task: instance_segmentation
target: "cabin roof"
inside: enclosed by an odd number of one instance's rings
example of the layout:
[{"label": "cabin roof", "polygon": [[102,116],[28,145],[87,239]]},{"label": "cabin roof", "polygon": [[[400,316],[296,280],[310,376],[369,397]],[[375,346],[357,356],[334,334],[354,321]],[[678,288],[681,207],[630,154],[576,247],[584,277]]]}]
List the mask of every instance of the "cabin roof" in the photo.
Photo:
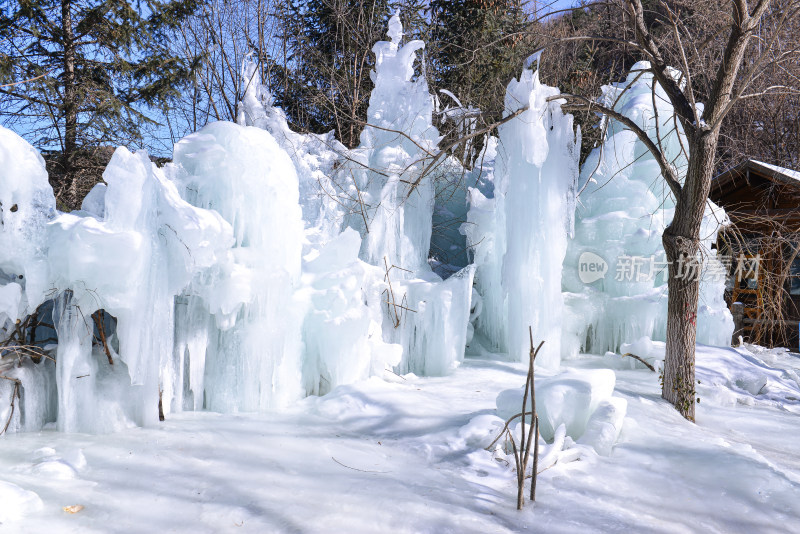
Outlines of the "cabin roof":
[{"label": "cabin roof", "polygon": [[800,171],[790,169],[769,164],[755,160],[749,159],[730,169],[718,175],[712,182],[712,189],[716,189],[722,191],[733,189],[743,185],[747,185],[747,181],[737,183],[741,178],[746,177],[749,170],[769,180],[782,185],[786,185],[800,190]]},{"label": "cabin roof", "polygon": [[713,178],[709,195],[712,201],[725,209],[731,221],[742,231],[762,232],[771,233],[779,226],[785,231],[800,232],[800,172],[750,159]]}]

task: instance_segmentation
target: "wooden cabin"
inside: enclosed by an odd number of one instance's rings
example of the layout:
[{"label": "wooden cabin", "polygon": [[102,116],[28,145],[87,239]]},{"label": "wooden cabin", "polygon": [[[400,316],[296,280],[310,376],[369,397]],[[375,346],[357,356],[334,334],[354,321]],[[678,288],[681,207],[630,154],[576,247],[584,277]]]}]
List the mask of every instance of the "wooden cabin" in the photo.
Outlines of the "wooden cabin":
[{"label": "wooden cabin", "polygon": [[725,210],[731,222],[719,234],[717,243],[718,255],[728,267],[728,278],[726,286],[726,300],[731,307],[737,327],[734,340],[741,335],[748,341],[768,346],[783,346],[798,352],[800,323],[800,172],[752,160],[748,160],[716,177],[711,184],[710,199]]}]

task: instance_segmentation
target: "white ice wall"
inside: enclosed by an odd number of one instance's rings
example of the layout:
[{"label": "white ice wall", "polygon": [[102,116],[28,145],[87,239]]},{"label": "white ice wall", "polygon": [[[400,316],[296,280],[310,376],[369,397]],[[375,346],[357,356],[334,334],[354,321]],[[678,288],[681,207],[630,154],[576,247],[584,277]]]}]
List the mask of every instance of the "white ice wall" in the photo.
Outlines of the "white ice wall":
[{"label": "white ice wall", "polygon": [[[124,148],[118,148],[104,173],[103,217],[96,217],[84,212],[61,214],[48,225],[47,253],[50,283],[59,297],[56,302],[54,316],[59,342],[56,356],[59,400],[58,425],[63,431],[111,431],[123,426],[157,422],[160,381],[171,360],[174,328],[173,300],[196,274],[209,268],[223,258],[232,241],[230,226],[215,212],[197,209],[181,199],[175,185],[152,163],[145,152],[133,154]],[[105,355],[92,346],[93,322],[90,314],[101,308],[118,319],[113,340],[115,365],[109,368]]]},{"label": "white ice wall", "polygon": [[[189,348],[189,370],[204,364],[205,407],[216,411],[259,410],[282,406],[301,396],[301,314],[294,300],[294,291],[300,279],[303,228],[297,174],[289,156],[266,130],[217,121],[182,140],[175,146],[171,171],[173,180],[181,185],[181,193],[189,203],[205,210],[215,210],[233,229],[233,246],[227,252],[226,261],[217,262],[210,271],[194,279],[185,296],[189,310],[175,328],[182,339],[206,337],[208,345],[196,357]],[[203,320],[193,299],[200,299],[214,320]],[[208,328],[205,334],[197,328]]]}]

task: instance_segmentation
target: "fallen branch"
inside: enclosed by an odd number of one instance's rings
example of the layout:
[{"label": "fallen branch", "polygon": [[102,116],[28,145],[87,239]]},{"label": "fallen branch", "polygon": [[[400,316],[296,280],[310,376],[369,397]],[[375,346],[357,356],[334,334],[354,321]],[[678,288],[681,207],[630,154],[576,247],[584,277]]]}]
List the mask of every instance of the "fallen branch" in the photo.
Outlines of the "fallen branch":
[{"label": "fallen branch", "polygon": [[637,360],[642,363],[649,369],[654,372],[655,372],[655,367],[650,364],[640,357],[632,353],[626,353],[621,356],[624,357],[631,357]]},{"label": "fallen branch", "polygon": [[0,431],[0,435],[5,434],[13,418],[15,411],[15,399],[19,398],[19,390],[21,383],[18,379],[0,375],[0,378],[14,382],[14,386],[11,399],[10,406],[10,413],[8,418],[2,431]]},{"label": "fallen branch", "polygon": [[379,471],[365,470],[352,467],[342,463],[342,462],[338,461],[335,457],[331,456],[332,460],[338,464],[346,468],[361,472],[369,473],[382,474],[390,473],[390,471]]},{"label": "fallen branch", "polygon": [[103,325],[104,315],[102,310],[97,310],[92,316],[99,333],[100,339],[102,343],[109,364],[113,365],[114,363],[107,341]]},{"label": "fallen branch", "polygon": [[504,426],[500,433],[490,444],[484,449],[488,451],[491,451],[493,447],[504,435],[510,423],[515,419],[522,416],[524,414],[521,412],[509,418],[506,422]]},{"label": "fallen branch", "polygon": [[[387,308],[391,306],[394,312],[394,317],[392,321],[395,329],[398,328],[401,322],[401,312],[397,312],[400,309],[416,313],[416,310],[410,308],[405,305],[407,301],[407,297],[405,293],[399,305],[396,301],[391,282],[390,275],[390,271],[396,268],[408,272],[412,272],[408,270],[392,264],[390,268],[386,255],[384,258],[385,268],[385,275],[384,279],[387,283],[389,289],[383,290],[387,295],[387,300],[383,301],[387,304]],[[392,302],[388,302],[390,298]]]}]

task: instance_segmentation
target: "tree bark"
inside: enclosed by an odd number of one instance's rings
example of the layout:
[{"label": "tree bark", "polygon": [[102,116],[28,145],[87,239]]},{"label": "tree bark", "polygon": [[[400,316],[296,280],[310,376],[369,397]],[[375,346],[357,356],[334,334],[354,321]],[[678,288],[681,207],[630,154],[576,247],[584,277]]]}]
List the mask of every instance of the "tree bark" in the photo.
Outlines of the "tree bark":
[{"label": "tree bark", "polygon": [[714,131],[705,131],[690,148],[690,155],[685,184],[678,196],[673,220],[664,233],[662,239],[669,266],[669,281],[666,351],[662,381],[662,397],[674,405],[683,416],[691,421],[695,421],[695,350],[701,259],[699,255],[700,243],[700,230],[710,187],[718,133]]},{"label": "tree bark", "polygon": [[78,201],[78,188],[75,164],[75,155],[77,148],[77,101],[75,77],[75,43],[71,13],[72,0],[62,0],[61,7],[62,11],[63,51],[64,71],[63,75],[64,83],[63,99],[64,121],[64,141],[62,159],[62,165],[64,176],[64,183],[67,188],[70,207],[74,207]]}]

